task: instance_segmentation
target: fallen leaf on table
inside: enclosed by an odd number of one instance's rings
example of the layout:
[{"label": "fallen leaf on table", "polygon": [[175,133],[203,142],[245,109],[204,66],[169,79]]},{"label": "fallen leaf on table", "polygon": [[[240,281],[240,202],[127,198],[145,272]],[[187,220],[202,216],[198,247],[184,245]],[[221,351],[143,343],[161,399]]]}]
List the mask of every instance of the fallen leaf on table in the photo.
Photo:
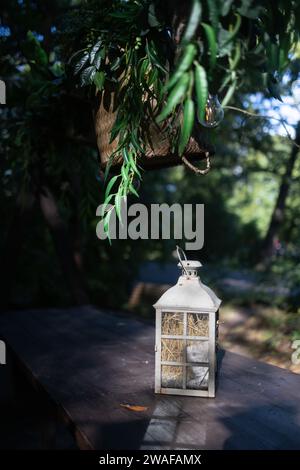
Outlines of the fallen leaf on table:
[{"label": "fallen leaf on table", "polygon": [[149,408],[148,407],[136,405],[122,404],[120,404],[120,406],[129,410],[132,411],[140,412],[145,411]]}]

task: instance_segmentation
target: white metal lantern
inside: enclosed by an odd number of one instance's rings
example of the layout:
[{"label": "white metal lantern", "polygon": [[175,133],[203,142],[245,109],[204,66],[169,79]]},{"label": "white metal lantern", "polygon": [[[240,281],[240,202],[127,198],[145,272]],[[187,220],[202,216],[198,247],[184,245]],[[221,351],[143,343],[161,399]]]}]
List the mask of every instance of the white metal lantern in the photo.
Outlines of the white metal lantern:
[{"label": "white metal lantern", "polygon": [[[215,397],[215,381],[217,366],[216,354],[217,346],[218,320],[218,311],[221,301],[210,288],[203,284],[198,275],[198,269],[203,265],[198,261],[188,261],[182,249],[177,248],[179,261],[178,266],[182,268],[182,274],[179,278],[177,284],[166,291],[154,305],[156,310],[155,383],[155,393],[210,397]],[[184,254],[184,259],[180,257],[180,252]]]}]

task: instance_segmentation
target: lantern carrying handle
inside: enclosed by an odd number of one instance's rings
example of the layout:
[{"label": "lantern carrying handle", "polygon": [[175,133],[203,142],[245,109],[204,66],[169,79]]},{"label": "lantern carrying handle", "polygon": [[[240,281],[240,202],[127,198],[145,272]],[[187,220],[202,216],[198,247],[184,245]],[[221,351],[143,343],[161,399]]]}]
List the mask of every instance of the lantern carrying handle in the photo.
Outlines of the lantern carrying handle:
[{"label": "lantern carrying handle", "polygon": [[187,257],[183,249],[177,245],[176,246],[177,254],[178,258],[183,270],[184,270],[186,275],[188,275],[188,272],[186,268],[183,264],[183,261],[181,257],[181,253],[183,256],[185,261],[187,261]]}]

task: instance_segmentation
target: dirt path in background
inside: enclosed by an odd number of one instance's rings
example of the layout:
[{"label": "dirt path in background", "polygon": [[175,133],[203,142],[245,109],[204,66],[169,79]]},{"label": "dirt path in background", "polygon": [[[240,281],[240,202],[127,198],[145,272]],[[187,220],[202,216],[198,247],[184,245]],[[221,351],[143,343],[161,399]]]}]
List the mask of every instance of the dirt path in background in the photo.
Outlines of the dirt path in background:
[{"label": "dirt path in background", "polygon": [[299,313],[289,313],[279,309],[255,305],[251,307],[241,307],[228,304],[222,305],[220,321],[220,346],[234,352],[248,356],[281,367],[286,368],[296,373],[300,373],[300,364],[296,365],[292,363],[291,356],[294,351],[291,346],[294,339],[295,331],[300,331],[299,318]]}]

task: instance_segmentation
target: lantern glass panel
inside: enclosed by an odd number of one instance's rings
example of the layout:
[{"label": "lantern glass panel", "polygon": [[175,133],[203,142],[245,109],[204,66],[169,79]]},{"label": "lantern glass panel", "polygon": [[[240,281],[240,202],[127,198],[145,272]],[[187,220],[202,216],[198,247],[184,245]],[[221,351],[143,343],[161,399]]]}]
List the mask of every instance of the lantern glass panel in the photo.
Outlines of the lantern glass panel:
[{"label": "lantern glass panel", "polygon": [[173,362],[184,362],[185,342],[184,340],[180,339],[162,339],[161,344],[161,357],[162,361]]},{"label": "lantern glass panel", "polygon": [[169,312],[163,312],[162,315],[162,335],[171,335],[175,336],[179,335],[183,335],[184,333],[183,313]]},{"label": "lantern glass panel", "polygon": [[209,361],[209,345],[208,340],[206,340],[200,341],[202,340],[195,341],[189,340],[191,341],[187,341],[186,353],[186,357],[187,363],[208,363]]},{"label": "lantern glass panel", "polygon": [[183,387],[183,367],[179,366],[174,366],[162,365],[161,370],[161,384],[163,388],[171,388],[182,389]]},{"label": "lantern glass panel", "polygon": [[208,390],[208,386],[209,370],[208,366],[188,366],[187,369],[186,384],[186,388],[192,390]]},{"label": "lantern glass panel", "polygon": [[187,316],[187,335],[190,336],[201,336],[208,337],[209,335],[209,318],[208,314],[200,313],[188,313]]}]

